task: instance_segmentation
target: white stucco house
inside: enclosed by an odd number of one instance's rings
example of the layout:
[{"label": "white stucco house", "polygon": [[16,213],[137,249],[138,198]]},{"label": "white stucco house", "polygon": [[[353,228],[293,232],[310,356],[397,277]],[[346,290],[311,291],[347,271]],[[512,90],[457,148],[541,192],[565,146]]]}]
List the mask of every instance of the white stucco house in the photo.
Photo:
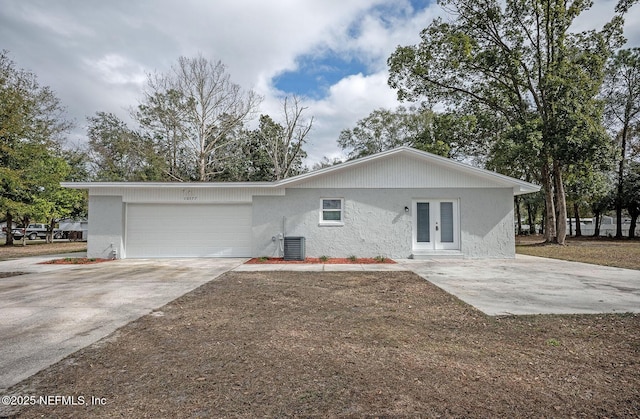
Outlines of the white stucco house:
[{"label": "white stucco house", "polygon": [[65,187],[89,190],[88,256],[105,258],[240,257],[283,256],[284,237],[304,237],[305,256],[364,257],[416,258],[439,256],[473,258],[513,258],[515,254],[513,196],[539,191],[540,187],[523,181],[407,147],[399,148],[276,182],[204,183],[131,183],[109,182],[64,183]]}]

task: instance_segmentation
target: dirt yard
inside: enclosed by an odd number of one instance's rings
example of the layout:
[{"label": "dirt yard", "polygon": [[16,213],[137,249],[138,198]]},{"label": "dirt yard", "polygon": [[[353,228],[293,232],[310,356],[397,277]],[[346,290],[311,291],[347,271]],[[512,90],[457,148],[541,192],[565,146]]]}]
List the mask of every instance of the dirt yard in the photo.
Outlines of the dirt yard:
[{"label": "dirt yard", "polygon": [[591,237],[575,238],[568,238],[565,246],[542,244],[543,238],[539,236],[524,236],[516,238],[516,252],[522,254],[595,264],[631,269],[640,270],[640,239],[633,240],[625,239],[619,240],[604,238],[595,239]]},{"label": "dirt yard", "polygon": [[61,254],[73,252],[82,252],[87,250],[87,242],[54,241],[53,243],[47,243],[43,240],[36,240],[32,241],[26,240],[26,246],[24,246],[19,242],[15,242],[13,246],[6,246],[2,240],[3,245],[0,245],[0,261],[24,257],[57,254]]},{"label": "dirt yard", "polygon": [[273,272],[228,273],[125,327],[108,338],[78,352],[11,389],[9,394],[24,396],[72,396],[90,406],[48,406],[24,407],[19,417],[262,417],[286,416],[559,417],[638,417],[640,413],[640,315],[611,315],[488,317],[410,272],[331,273]]}]

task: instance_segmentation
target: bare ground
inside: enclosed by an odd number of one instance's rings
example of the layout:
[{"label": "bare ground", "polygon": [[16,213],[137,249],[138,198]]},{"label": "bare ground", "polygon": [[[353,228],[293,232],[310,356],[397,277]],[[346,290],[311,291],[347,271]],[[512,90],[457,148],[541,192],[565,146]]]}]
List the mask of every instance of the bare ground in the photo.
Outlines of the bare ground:
[{"label": "bare ground", "polygon": [[516,238],[516,252],[522,254],[595,264],[623,268],[640,270],[640,240],[582,237],[584,238],[567,238],[566,244],[562,246],[555,244],[543,244],[542,236],[524,236]]},{"label": "bare ground", "polygon": [[52,243],[47,243],[43,240],[33,240],[35,241],[26,240],[26,245],[22,245],[21,242],[15,242],[13,246],[0,245],[0,261],[24,257],[66,253],[87,251],[87,242],[55,241]]},{"label": "bare ground", "polygon": [[24,408],[19,417],[214,417],[307,416],[538,417],[638,417],[640,413],[640,315],[605,315],[488,317],[410,272],[318,273],[286,272],[235,272],[226,274],[121,329],[109,337],[70,356],[11,389],[11,395],[60,395],[104,398],[105,406],[39,406]]}]

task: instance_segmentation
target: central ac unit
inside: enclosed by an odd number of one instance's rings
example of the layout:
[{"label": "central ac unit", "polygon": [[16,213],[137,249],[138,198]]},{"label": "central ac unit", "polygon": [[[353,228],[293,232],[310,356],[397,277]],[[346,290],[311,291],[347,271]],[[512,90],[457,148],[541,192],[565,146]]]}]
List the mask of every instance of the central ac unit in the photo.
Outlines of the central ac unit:
[{"label": "central ac unit", "polygon": [[305,260],[305,237],[284,237],[284,260]]}]

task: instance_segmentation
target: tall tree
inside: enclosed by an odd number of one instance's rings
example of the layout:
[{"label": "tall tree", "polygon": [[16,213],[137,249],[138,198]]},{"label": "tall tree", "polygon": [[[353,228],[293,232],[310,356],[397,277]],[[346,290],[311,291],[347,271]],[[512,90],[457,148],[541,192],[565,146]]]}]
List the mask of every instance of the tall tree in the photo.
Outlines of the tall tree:
[{"label": "tall tree", "polygon": [[[376,109],[366,117],[358,121],[354,128],[342,130],[339,136],[338,143],[341,148],[349,151],[348,158],[354,159],[370,155],[401,146],[415,143],[417,138],[425,132],[429,131],[429,127],[432,123],[433,113],[429,110],[420,112],[404,107],[398,107],[395,111],[384,109]],[[432,144],[432,151],[439,151],[439,154],[449,152],[446,144]],[[424,137],[423,141],[426,145],[428,139]]]},{"label": "tall tree", "polygon": [[308,140],[308,136],[312,128],[314,118],[305,119],[304,112],[307,108],[302,106],[300,99],[293,95],[293,98],[285,98],[282,103],[283,114],[281,123],[275,122],[269,115],[262,115],[260,119],[259,128],[257,132],[263,149],[268,156],[273,168],[273,180],[280,180],[302,172],[302,159],[307,156],[302,147]]},{"label": "tall tree", "polygon": [[75,190],[61,187],[59,182],[72,180],[78,172],[69,163],[63,156],[47,155],[42,158],[32,170],[38,179],[38,187],[31,205],[30,217],[36,220],[46,221],[50,227],[46,238],[49,243],[53,238],[53,231],[55,224],[63,218],[86,215],[86,197],[83,191]]},{"label": "tall tree", "polygon": [[601,85],[605,61],[613,49],[622,45],[623,16],[634,1],[621,1],[616,10],[616,15],[602,31],[570,32],[570,28],[576,18],[590,7],[590,2],[550,0],[508,0],[504,6],[496,0],[441,0],[440,4],[451,14],[452,20],[437,19],[421,33],[422,42],[415,46],[398,47],[388,60],[390,71],[389,85],[398,90],[399,100],[410,100],[425,97],[432,103],[441,102],[451,107],[472,106],[495,113],[510,126],[529,131],[517,137],[521,140],[535,139],[538,143],[530,145],[536,153],[536,179],[542,184],[546,198],[546,239],[563,244],[566,236],[566,201],[564,189],[563,172],[568,162],[590,156],[593,150],[599,147],[605,138],[600,126],[601,108],[595,97]]},{"label": "tall tree", "polygon": [[609,129],[616,140],[618,165],[617,172],[617,184],[615,206],[617,222],[616,227],[616,238],[622,238],[622,212],[625,200],[624,191],[624,184],[629,152],[631,148],[640,143],[638,139],[638,132],[633,128],[640,123],[640,48],[619,50],[612,58],[607,66],[603,88],[603,95],[605,102],[605,115]]},{"label": "tall tree", "polygon": [[165,91],[156,91],[146,92],[142,101],[136,110],[132,112],[134,118],[139,124],[141,129],[148,137],[152,139],[154,148],[159,156],[165,160],[164,168],[167,180],[174,181],[188,181],[196,178],[194,161],[188,158],[187,139],[184,125],[188,124],[189,108],[189,101],[182,93],[175,90],[171,89]]},{"label": "tall tree", "polygon": [[148,82],[148,92],[142,104],[146,113],[144,117],[149,121],[155,120],[165,133],[165,143],[173,144],[170,151],[182,150],[195,168],[195,181],[212,181],[219,173],[224,154],[218,152],[239,139],[229,135],[254,114],[261,99],[253,90],[245,91],[237,84],[232,82],[225,66],[221,61],[211,62],[201,56],[196,58],[180,57],[169,73],[150,75]]},{"label": "tall tree", "polygon": [[593,164],[580,164],[570,166],[567,172],[566,180],[567,188],[566,187],[568,201],[572,204],[576,227],[575,236],[581,236],[582,234],[580,227],[581,213],[581,209],[588,208],[597,207],[599,202],[610,193],[610,167],[599,167]]},{"label": "tall tree", "polygon": [[435,112],[425,106],[407,107],[401,106],[394,110],[378,109],[356,123],[354,128],[342,130],[337,142],[343,150],[348,151],[348,158],[352,159],[361,157],[402,146],[408,146],[439,155],[459,160],[470,159],[484,165],[489,146],[489,139],[498,137],[502,128],[494,117],[488,113],[472,112],[468,109],[460,109],[453,111]]},{"label": "tall tree", "polygon": [[[65,118],[65,110],[51,89],[38,83],[37,78],[33,73],[18,68],[8,56],[8,51],[1,51],[0,56],[0,211],[5,215],[7,226],[11,226],[14,217],[28,223],[31,217],[38,215],[37,204],[42,202],[41,193],[46,184],[52,180],[51,171],[43,170],[42,164],[51,157],[59,154],[64,133],[68,131],[72,124]],[[13,238],[8,228],[7,245],[13,244]]]},{"label": "tall tree", "polygon": [[132,130],[121,120],[112,113],[97,112],[95,116],[87,118],[89,124],[87,133],[89,140],[88,144],[89,148],[88,152],[93,173],[94,179],[101,181],[155,181],[164,180],[163,175],[166,171],[162,161],[155,152],[151,139]]},{"label": "tall tree", "polygon": [[326,156],[323,156],[321,160],[318,162],[314,163],[312,167],[311,166],[311,171],[319,170],[343,163],[343,162],[340,158],[336,157],[332,159]]},{"label": "tall tree", "polygon": [[401,106],[394,110],[378,109],[356,123],[355,128],[342,130],[338,139],[338,143],[343,150],[348,150],[349,160],[373,154],[401,146],[410,146],[421,150],[448,157],[459,158],[468,156],[468,146],[473,143],[473,135],[477,122],[474,116],[451,112],[440,114],[424,107],[405,107]]},{"label": "tall tree", "polygon": [[[253,130],[245,130],[240,134],[243,139],[240,147],[235,147],[235,152],[239,154],[235,158],[229,159],[233,164],[225,164],[225,172],[222,177],[222,180],[259,182],[260,181],[270,181],[274,180],[274,174],[273,163],[264,146],[263,135],[260,128]],[[261,116],[261,123],[263,118]]]}]

